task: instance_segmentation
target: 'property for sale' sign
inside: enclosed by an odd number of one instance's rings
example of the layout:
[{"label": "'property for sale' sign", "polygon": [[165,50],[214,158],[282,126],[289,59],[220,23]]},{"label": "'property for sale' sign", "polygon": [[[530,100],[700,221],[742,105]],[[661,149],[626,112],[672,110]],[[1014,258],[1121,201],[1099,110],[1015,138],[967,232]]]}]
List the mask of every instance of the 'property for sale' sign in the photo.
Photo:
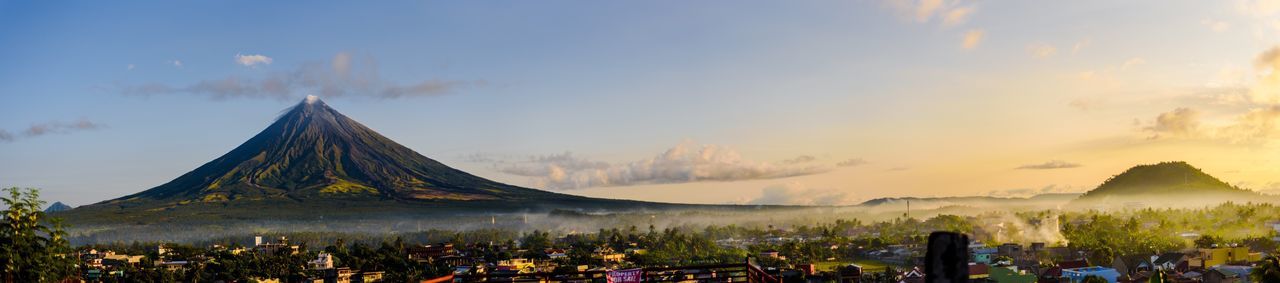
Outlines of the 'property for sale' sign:
[{"label": "'property for sale' sign", "polygon": [[607,279],[608,283],[640,283],[642,280],[643,270],[638,268],[634,269],[618,270],[609,271],[607,274]]}]

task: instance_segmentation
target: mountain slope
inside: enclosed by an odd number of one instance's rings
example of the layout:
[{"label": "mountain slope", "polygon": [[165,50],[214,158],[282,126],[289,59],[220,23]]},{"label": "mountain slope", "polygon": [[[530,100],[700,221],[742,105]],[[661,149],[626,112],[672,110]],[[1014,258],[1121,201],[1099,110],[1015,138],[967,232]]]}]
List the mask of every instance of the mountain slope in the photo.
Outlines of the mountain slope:
[{"label": "mountain slope", "polygon": [[1176,161],[1136,166],[1110,178],[1094,189],[1073,200],[1069,205],[1076,208],[1139,207],[1199,207],[1227,202],[1268,202],[1276,199],[1236,187],[1220,180],[1185,162]]},{"label": "mountain slope", "polygon": [[494,200],[563,199],[576,197],[502,184],[463,172],[421,155],[385,137],[336,111],[314,97],[310,97],[291,109],[260,133],[226,154],[167,183],[151,189],[117,199],[111,202],[142,200],[215,202],[282,197],[298,200],[329,197],[372,198],[403,200]]},{"label": "mountain slope", "polygon": [[73,208],[70,206],[60,202],[54,202],[54,203],[48,206],[44,211],[44,212],[49,213],[58,212],[68,210]]},{"label": "mountain slope", "polygon": [[1120,196],[1152,194],[1224,193],[1231,194],[1252,194],[1253,192],[1235,187],[1212,176],[1182,161],[1177,161],[1146,165],[1139,165],[1131,168],[1122,173],[1107,180],[1095,189],[1081,195],[1080,199],[1093,199],[1111,196]]},{"label": "mountain slope", "polygon": [[302,220],[308,221],[342,219],[398,219],[448,215],[452,217],[493,213],[520,213],[558,209],[595,210],[670,209],[703,206],[592,198],[562,194],[504,184],[463,172],[426,157],[385,137],[336,111],[314,97],[309,97],[282,115],[264,130],[229,152],[162,185],[137,193],[56,213],[71,223],[85,226],[102,225],[169,223],[174,224],[206,223],[211,224],[251,220],[289,221]]}]

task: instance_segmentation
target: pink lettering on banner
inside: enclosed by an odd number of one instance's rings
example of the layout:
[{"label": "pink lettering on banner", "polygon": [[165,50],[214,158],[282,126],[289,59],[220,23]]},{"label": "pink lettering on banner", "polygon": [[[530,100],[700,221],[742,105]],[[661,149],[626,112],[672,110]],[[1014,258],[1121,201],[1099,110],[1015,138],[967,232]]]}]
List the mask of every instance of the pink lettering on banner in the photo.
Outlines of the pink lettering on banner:
[{"label": "pink lettering on banner", "polygon": [[640,283],[642,280],[643,270],[638,268],[634,269],[616,270],[607,272],[607,279],[608,283]]}]

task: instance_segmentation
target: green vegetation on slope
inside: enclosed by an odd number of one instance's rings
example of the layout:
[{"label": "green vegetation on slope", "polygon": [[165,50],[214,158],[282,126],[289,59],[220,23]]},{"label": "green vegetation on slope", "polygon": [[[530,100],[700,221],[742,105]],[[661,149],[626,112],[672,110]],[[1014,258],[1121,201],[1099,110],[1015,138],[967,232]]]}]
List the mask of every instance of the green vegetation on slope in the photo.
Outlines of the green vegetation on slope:
[{"label": "green vegetation on slope", "polygon": [[1088,192],[1081,196],[1081,199],[1097,198],[1107,196],[1154,194],[1209,193],[1250,193],[1249,191],[1238,188],[1220,180],[1182,161],[1164,162],[1156,164],[1135,166],[1118,175],[1111,177],[1095,189]]}]

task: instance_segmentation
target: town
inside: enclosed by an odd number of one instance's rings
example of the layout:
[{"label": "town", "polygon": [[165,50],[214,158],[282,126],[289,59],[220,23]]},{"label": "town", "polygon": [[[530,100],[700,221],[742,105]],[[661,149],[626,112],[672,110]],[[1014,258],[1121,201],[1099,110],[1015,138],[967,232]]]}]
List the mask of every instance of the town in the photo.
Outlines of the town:
[{"label": "town", "polygon": [[[501,230],[445,231],[402,234],[390,240],[358,235],[310,234],[259,236],[220,240],[200,246],[175,243],[96,244],[78,248],[80,279],[91,282],[148,281],[227,282],[464,282],[487,281],[516,282],[603,282],[608,271],[640,269],[646,281],[716,282],[746,281],[756,269],[767,278],[783,282],[923,282],[924,238],[928,231],[955,230],[975,236],[968,249],[970,282],[1086,282],[1100,279],[1110,282],[1149,282],[1154,276],[1165,282],[1252,282],[1251,273],[1274,262],[1280,237],[1280,221],[1273,205],[1225,205],[1203,210],[1145,210],[1113,214],[1069,213],[1022,228],[1001,220],[1011,218],[996,212],[975,216],[938,215],[924,220],[907,218],[871,223],[845,219],[817,226],[769,227],[722,226],[658,228],[627,227],[586,232],[512,231]],[[1252,236],[1231,238],[1180,230],[1199,224],[1150,219],[1151,215],[1174,213],[1239,216],[1238,211],[1257,212],[1239,219],[1208,224],[1220,228],[1253,222]],[[1055,242],[1035,240],[1039,228],[1061,229],[1063,238]],[[1046,212],[1017,214],[1019,219],[1034,220]],[[1213,217],[1202,217],[1206,221],[1220,220]]]}]

